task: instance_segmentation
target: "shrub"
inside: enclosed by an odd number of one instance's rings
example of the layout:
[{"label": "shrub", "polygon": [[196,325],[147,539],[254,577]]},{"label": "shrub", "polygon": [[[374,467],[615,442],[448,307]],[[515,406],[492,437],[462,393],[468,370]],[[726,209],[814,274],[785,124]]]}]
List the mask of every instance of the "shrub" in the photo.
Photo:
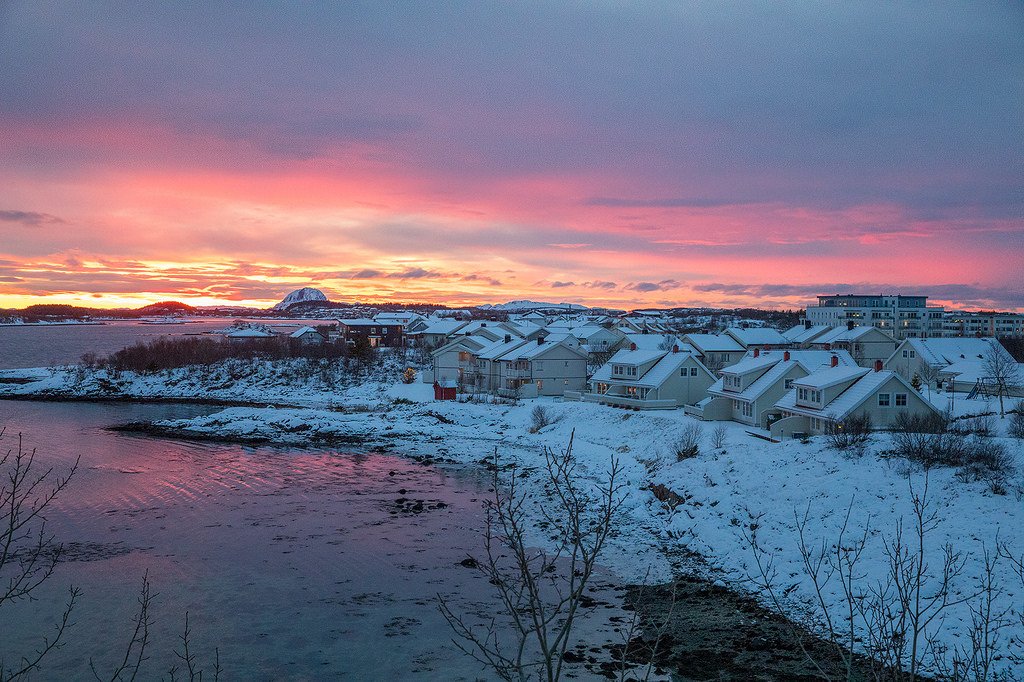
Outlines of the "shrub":
[{"label": "shrub", "polygon": [[960,419],[950,424],[950,430],[967,435],[974,434],[985,436],[991,435],[994,427],[992,415],[975,415]]},{"label": "shrub", "polygon": [[703,427],[698,423],[694,422],[685,426],[682,433],[676,441],[673,448],[676,455],[677,461],[681,461],[698,456],[700,451],[700,444],[703,439]]},{"label": "shrub", "polygon": [[863,446],[867,441],[872,429],[872,422],[869,414],[867,412],[851,416],[842,422],[826,421],[825,433],[827,440],[832,447],[838,450],[844,450]]},{"label": "shrub", "polygon": [[537,433],[543,428],[549,425],[557,422],[559,418],[555,416],[543,405],[536,405],[531,412],[531,426],[529,430],[532,433]]},{"label": "shrub", "polygon": [[711,444],[714,449],[723,449],[725,445],[725,441],[728,430],[724,425],[720,424],[713,431],[711,437]]},{"label": "shrub", "polygon": [[1010,423],[1008,427],[1008,435],[1020,439],[1024,439],[1024,400],[1020,400],[1017,404],[1015,409],[1012,414]]},{"label": "shrub", "polygon": [[409,367],[405,369],[402,375],[402,382],[405,384],[411,384],[415,382],[416,376],[416,371],[413,367]]},{"label": "shrub", "polygon": [[348,354],[347,345],[342,342],[307,345],[286,337],[281,337],[240,341],[229,341],[214,337],[165,337],[127,347],[101,360],[93,356],[83,356],[82,363],[94,367],[106,367],[113,371],[155,372],[187,366],[210,365],[227,360],[246,360],[261,359],[276,360],[292,358],[331,360],[346,358]]}]

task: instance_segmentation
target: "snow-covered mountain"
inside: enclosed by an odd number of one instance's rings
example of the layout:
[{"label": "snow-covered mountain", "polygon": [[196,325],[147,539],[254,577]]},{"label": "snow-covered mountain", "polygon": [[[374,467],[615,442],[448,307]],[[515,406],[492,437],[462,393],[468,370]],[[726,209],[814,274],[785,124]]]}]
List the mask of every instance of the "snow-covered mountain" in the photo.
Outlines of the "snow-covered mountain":
[{"label": "snow-covered mountain", "polygon": [[324,302],[328,301],[327,296],[318,289],[310,287],[305,287],[290,293],[280,302],[273,307],[274,310],[286,310],[291,306],[298,303],[311,301]]},{"label": "snow-covered mountain", "polygon": [[526,300],[518,300],[500,304],[487,304],[479,306],[480,309],[486,309],[499,310],[509,312],[518,312],[541,309],[584,310],[585,306],[579,304],[539,302]]}]

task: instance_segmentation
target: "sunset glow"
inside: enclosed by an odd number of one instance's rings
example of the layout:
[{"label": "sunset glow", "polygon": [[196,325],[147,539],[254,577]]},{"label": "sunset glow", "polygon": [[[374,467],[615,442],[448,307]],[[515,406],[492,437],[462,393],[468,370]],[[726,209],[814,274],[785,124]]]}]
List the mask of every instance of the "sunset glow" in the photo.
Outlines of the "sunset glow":
[{"label": "sunset glow", "polygon": [[621,307],[690,305],[802,308],[818,293],[870,292],[921,293],[953,307],[1024,310],[1024,125],[1024,9],[1019,5],[822,5],[626,3],[437,6],[433,3],[302,5],[269,3],[116,5],[15,2],[0,9],[0,308],[50,302],[113,307],[176,299],[192,304],[270,305],[300,286],[317,286],[335,301],[418,301],[460,306],[525,298]]}]

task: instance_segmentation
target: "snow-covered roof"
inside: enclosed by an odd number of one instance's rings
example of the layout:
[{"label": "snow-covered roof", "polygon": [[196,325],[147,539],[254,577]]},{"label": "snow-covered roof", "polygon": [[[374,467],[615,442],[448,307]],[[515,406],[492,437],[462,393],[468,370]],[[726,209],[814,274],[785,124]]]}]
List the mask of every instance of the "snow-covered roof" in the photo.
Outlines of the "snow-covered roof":
[{"label": "snow-covered roof", "polygon": [[808,327],[800,323],[782,333],[783,336],[793,343],[807,343],[833,328],[827,325],[815,325]]},{"label": "snow-covered roof", "polygon": [[787,345],[791,342],[777,330],[769,327],[753,328],[742,328],[734,327],[726,329],[725,333],[735,339],[745,347],[752,345]]},{"label": "snow-covered roof", "polygon": [[626,333],[623,346],[628,348],[631,344],[635,344],[638,350],[666,350],[660,346],[667,345],[669,351],[673,345],[678,345],[681,351],[689,351],[696,352],[696,350],[692,345],[685,343],[676,336],[670,334],[630,333]]},{"label": "snow-covered roof", "polygon": [[813,339],[814,344],[849,342],[854,342],[865,336],[876,332],[892,338],[890,334],[884,330],[868,325],[862,325],[860,326],[855,326],[851,329],[844,327],[837,327],[829,329],[827,332]]},{"label": "snow-covered roof", "polygon": [[449,318],[438,320],[431,320],[427,326],[418,331],[419,334],[444,334],[446,335],[454,333],[466,324],[465,322]]},{"label": "snow-covered roof", "polygon": [[305,335],[311,333],[315,334],[320,335],[320,332],[316,329],[312,327],[308,326],[303,326],[290,334],[290,338],[300,338]]},{"label": "snow-covered roof", "polygon": [[474,353],[480,350],[491,342],[483,338],[468,336],[460,336],[452,339],[447,343],[438,347],[431,352],[431,356],[436,356],[440,354],[457,348],[461,348]]},{"label": "snow-covered roof", "polygon": [[550,335],[542,343],[528,342],[497,358],[503,361],[511,361],[532,359],[545,353],[557,346],[565,347],[578,352],[581,357],[586,357],[586,352],[580,348],[576,339],[571,334]]},{"label": "snow-covered roof", "polygon": [[632,365],[640,365],[658,359],[669,351],[661,350],[635,350],[623,349],[616,352],[609,361],[609,363]]},{"label": "snow-covered roof", "polygon": [[352,318],[350,319],[340,319],[339,324],[349,327],[362,326],[380,326],[388,324],[396,324],[398,323],[380,322],[367,318]]},{"label": "snow-covered roof", "polygon": [[736,363],[721,369],[722,373],[741,375],[756,371],[763,371],[781,361],[784,357],[780,354],[770,354],[764,353],[758,357],[750,356],[746,356]]},{"label": "snow-covered roof", "polygon": [[[844,419],[880,389],[888,380],[895,380],[907,389],[908,394],[916,392],[904,379],[894,372],[886,370],[876,372],[867,370],[865,374],[856,380],[853,384],[820,410],[796,405],[796,388],[790,391],[775,403],[775,407],[800,414],[823,417],[838,421]],[[933,411],[938,412],[937,408],[928,401],[920,401]]]},{"label": "snow-covered roof", "polygon": [[984,359],[994,346],[998,352],[1005,353],[1007,357],[1011,357],[1008,353],[996,339],[989,337],[976,338],[972,337],[956,337],[952,338],[908,338],[904,343],[915,349],[923,361],[930,365],[937,366],[948,365],[963,359]]},{"label": "snow-covered roof", "polygon": [[499,340],[491,342],[482,348],[476,354],[479,359],[493,360],[499,358],[503,355],[529,342],[521,337],[514,337],[509,341]]},{"label": "snow-covered roof", "polygon": [[688,334],[683,337],[685,341],[691,344],[700,352],[722,352],[741,351],[745,349],[734,339],[729,336],[712,334]]},{"label": "snow-covered roof", "polygon": [[838,366],[819,370],[811,373],[804,377],[795,380],[793,384],[814,389],[824,389],[848,381],[855,379],[869,372],[869,369],[861,367]]},{"label": "snow-covered roof", "polygon": [[656,388],[660,386],[671,376],[689,359],[694,356],[689,353],[677,353],[667,352],[664,356],[641,377],[636,381],[636,385],[645,387]]}]

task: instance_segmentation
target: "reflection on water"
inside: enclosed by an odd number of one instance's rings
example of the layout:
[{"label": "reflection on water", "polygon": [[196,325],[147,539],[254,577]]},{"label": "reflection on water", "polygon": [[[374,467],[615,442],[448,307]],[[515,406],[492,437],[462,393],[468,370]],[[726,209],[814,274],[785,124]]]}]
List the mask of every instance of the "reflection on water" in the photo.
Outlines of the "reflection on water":
[{"label": "reflection on water", "polygon": [[457,565],[479,542],[481,482],[385,455],[240,447],[152,440],[104,431],[103,425],[131,420],[195,415],[210,408],[167,405],[24,403],[0,401],[0,425],[6,425],[5,450],[16,432],[24,432],[26,445],[37,448],[40,463],[65,467],[81,454],[81,465],[68,491],[55,502],[48,527],[70,546],[69,559],[48,583],[38,602],[4,609],[0,655],[25,650],[34,643],[25,638],[56,618],[70,582],[85,590],[67,646],[52,657],[45,679],[87,677],[90,656],[101,666],[114,667],[110,642],[128,642],[137,585],[146,570],[158,595],[150,675],[156,677],[175,662],[170,655],[187,609],[202,658],[210,668],[215,643],[230,679],[404,678],[412,672],[434,679],[474,679],[480,669],[449,646],[449,633],[434,604],[439,591],[466,603],[488,601],[490,592],[477,573]]}]

